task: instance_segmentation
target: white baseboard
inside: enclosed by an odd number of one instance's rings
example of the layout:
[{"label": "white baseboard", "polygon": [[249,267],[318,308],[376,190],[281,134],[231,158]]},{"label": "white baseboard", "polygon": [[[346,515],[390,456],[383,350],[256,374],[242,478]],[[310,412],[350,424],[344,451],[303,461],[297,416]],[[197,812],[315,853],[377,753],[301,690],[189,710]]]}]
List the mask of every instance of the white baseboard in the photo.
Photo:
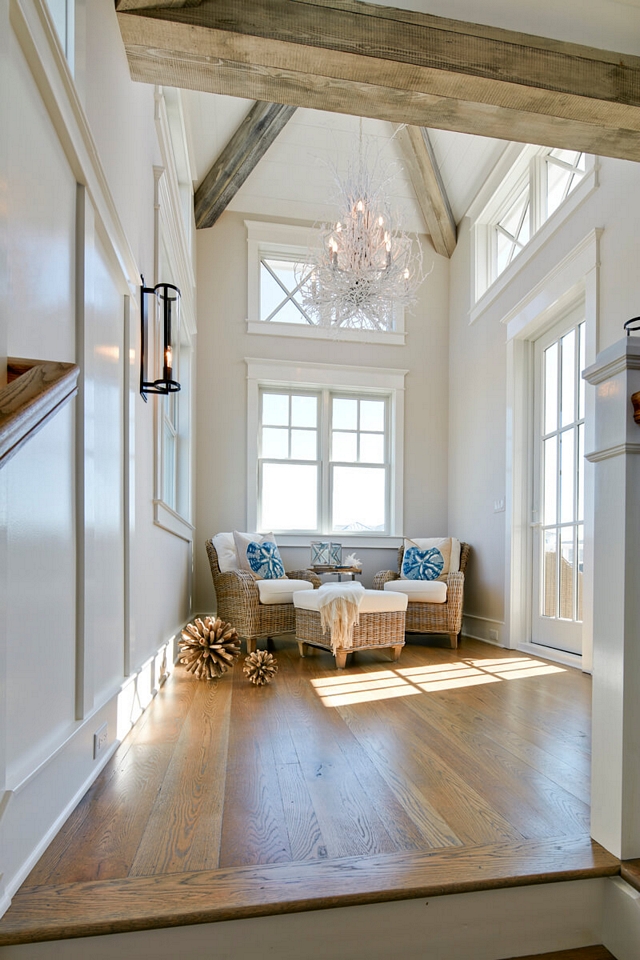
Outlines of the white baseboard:
[{"label": "white baseboard", "polygon": [[[0,899],[0,917],[6,912],[11,904],[12,894],[5,893]],[[1,880],[1,874],[0,877]]]},{"label": "white baseboard", "polygon": [[505,626],[504,621],[465,613],[463,616],[462,635],[501,647],[506,646],[502,641],[505,630]]},{"label": "white baseboard", "polygon": [[[10,905],[11,899],[78,803],[111,758],[124,738],[138,721],[156,694],[166,675],[166,667],[172,640],[168,640],[132,675],[119,684],[102,705],[88,716],[53,750],[11,789],[6,792],[0,805],[0,845],[3,871],[0,893],[0,918]],[[106,722],[109,740],[99,758],[93,758],[93,733]]]},{"label": "white baseboard", "polygon": [[12,898],[59,831],[68,817],[116,751],[120,744],[120,740],[115,740],[109,747],[103,757],[67,803],[54,822],[25,861],[7,884],[5,890],[5,895],[0,903],[0,918],[10,905]]},{"label": "white baseboard", "polygon": [[609,879],[605,889],[603,929],[602,942],[618,960],[637,960],[640,955],[640,893],[619,877]]}]

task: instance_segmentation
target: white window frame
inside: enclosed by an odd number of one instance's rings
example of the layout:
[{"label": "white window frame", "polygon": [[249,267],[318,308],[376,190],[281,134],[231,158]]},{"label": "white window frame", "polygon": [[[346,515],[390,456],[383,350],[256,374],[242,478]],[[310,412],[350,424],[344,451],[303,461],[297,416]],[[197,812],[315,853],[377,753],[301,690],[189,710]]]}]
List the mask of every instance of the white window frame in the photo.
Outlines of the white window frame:
[{"label": "white window frame", "polygon": [[[188,542],[193,540],[194,526],[192,522],[193,498],[193,460],[192,425],[194,421],[193,370],[193,341],[196,333],[195,312],[195,281],[192,262],[191,224],[185,217],[166,103],[161,87],[155,87],[155,120],[163,165],[154,167],[154,282],[173,282],[181,289],[181,338],[178,362],[178,373],[182,387],[181,391],[171,397],[155,396],[155,451],[154,524]],[[174,403],[176,407],[175,423],[170,424],[176,438],[176,453],[173,459],[175,499],[174,504],[167,503],[164,495],[167,483],[163,442],[168,403]],[[169,263],[171,277],[159,276],[162,250]]]},{"label": "white window frame", "polygon": [[[544,649],[543,656],[591,671],[593,643],[593,489],[592,464],[585,464],[584,554],[582,657],[530,644],[532,567],[531,528],[532,483],[533,379],[533,342],[579,302],[583,304],[586,323],[586,365],[592,364],[597,353],[599,318],[598,278],[601,229],[593,229],[501,319],[506,331],[507,365],[507,421],[510,425],[507,435],[506,473],[507,477],[505,539],[506,597],[507,606],[505,620],[506,643],[512,648],[539,656]],[[594,449],[595,392],[587,389],[585,415],[585,450]]]},{"label": "white window frame", "polygon": [[[472,273],[471,286],[475,301],[470,311],[470,323],[481,316],[513,279],[532,259],[571,215],[598,186],[598,158],[592,155],[586,155],[584,175],[568,196],[550,216],[546,217],[546,158],[551,152],[552,148],[535,145],[512,144],[507,148],[467,212],[471,220],[471,265]],[[518,192],[528,180],[530,191],[530,239],[502,272],[495,277],[495,227],[515,198]]]},{"label": "white window frame", "polygon": [[[385,470],[385,529],[368,535],[389,537],[391,518],[391,481],[390,417],[391,398],[388,393],[372,393],[362,389],[350,390],[346,388],[318,387],[314,390],[259,384],[259,399],[267,394],[277,394],[291,396],[313,396],[317,398],[316,447],[316,459],[305,461],[263,457],[258,449],[257,494],[257,529],[261,532],[273,532],[279,536],[293,535],[341,537],[349,532],[334,528],[331,522],[332,512],[334,468],[344,466],[357,468],[371,466]],[[265,463],[291,463],[316,464],[318,471],[317,528],[297,531],[275,528],[270,524],[263,523],[261,515],[262,468]],[[381,401],[385,404],[384,448],[384,460],[379,463],[367,463],[338,461],[332,458],[332,402],[336,399],[371,400]],[[259,401],[258,448],[262,429],[261,405]],[[359,436],[361,431],[358,427],[354,432]]]},{"label": "white window frame", "polygon": [[290,260],[299,258],[302,262],[308,261],[310,253],[317,245],[319,233],[318,229],[261,221],[244,220],[248,237],[248,307],[247,332],[251,334],[329,340],[366,342],[401,346],[405,344],[404,309],[399,306],[395,312],[395,329],[391,331],[381,331],[335,328],[273,321],[265,322],[260,319],[260,264],[263,257],[279,257]]},{"label": "white window frame", "polygon": [[46,5],[66,59],[71,73],[73,76],[75,65],[75,0],[46,0]]},{"label": "white window frame", "polygon": [[[403,527],[404,407],[404,395],[406,370],[246,358],[247,371],[247,529],[256,530],[258,521],[258,443],[260,420],[260,388],[281,388],[311,392],[327,390],[335,394],[351,394],[388,397],[389,495],[389,519],[388,534],[355,534],[340,531],[339,536],[342,543],[350,548],[400,545]],[[282,546],[308,545],[310,534],[284,534],[277,539]]]}]

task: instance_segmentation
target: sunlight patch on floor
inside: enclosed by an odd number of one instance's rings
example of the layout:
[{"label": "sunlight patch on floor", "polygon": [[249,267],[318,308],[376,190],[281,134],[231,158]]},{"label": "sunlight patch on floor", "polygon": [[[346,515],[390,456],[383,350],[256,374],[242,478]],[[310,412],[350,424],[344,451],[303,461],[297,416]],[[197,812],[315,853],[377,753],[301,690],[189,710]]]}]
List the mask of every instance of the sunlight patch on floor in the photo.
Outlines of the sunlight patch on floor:
[{"label": "sunlight patch on floor", "polygon": [[312,685],[325,706],[334,707],[468,687],[477,685],[565,672],[564,668],[545,663],[526,657],[514,658],[472,659],[450,664],[376,671],[364,674],[335,676],[310,680]]}]

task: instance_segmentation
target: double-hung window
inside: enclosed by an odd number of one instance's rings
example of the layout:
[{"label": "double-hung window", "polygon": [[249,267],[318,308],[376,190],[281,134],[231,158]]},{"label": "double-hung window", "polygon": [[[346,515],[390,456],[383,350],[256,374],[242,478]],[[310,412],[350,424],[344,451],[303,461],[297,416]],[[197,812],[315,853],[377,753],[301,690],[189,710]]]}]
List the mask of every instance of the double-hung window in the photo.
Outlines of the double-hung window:
[{"label": "double-hung window", "polygon": [[390,397],[378,394],[353,393],[325,388],[311,391],[262,387],[259,394],[258,481],[258,529],[287,533],[315,534],[344,533],[385,535],[390,532],[390,442],[389,435]]}]

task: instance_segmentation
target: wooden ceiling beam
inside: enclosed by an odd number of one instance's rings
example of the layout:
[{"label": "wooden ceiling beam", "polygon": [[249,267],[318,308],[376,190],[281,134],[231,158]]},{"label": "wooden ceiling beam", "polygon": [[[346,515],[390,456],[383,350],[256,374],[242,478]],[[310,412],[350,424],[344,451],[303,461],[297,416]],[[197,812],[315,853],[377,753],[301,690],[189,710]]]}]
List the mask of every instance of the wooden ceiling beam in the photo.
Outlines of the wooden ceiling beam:
[{"label": "wooden ceiling beam", "polygon": [[203,0],[197,6],[169,7],[117,12],[133,79],[137,80],[388,120],[417,126],[456,130],[468,133],[574,149],[629,159],[640,159],[640,58],[539,37],[351,0],[253,0],[248,4],[231,0]]},{"label": "wooden ceiling beam", "polygon": [[147,0],[116,0],[116,7],[118,11],[128,11],[152,8],[180,7],[191,6],[198,6],[202,0],[156,0],[152,3]]},{"label": "wooden ceiling beam", "polygon": [[402,149],[406,166],[415,190],[417,200],[422,212],[426,227],[437,254],[450,258],[455,248],[457,235],[456,226],[427,130],[423,128],[403,125],[397,128],[396,137]]},{"label": "wooden ceiling beam", "polygon": [[195,193],[194,202],[196,228],[210,228],[226,208],[249,175],[274,141],[295,111],[297,107],[259,101],[255,104],[215,161]]}]

